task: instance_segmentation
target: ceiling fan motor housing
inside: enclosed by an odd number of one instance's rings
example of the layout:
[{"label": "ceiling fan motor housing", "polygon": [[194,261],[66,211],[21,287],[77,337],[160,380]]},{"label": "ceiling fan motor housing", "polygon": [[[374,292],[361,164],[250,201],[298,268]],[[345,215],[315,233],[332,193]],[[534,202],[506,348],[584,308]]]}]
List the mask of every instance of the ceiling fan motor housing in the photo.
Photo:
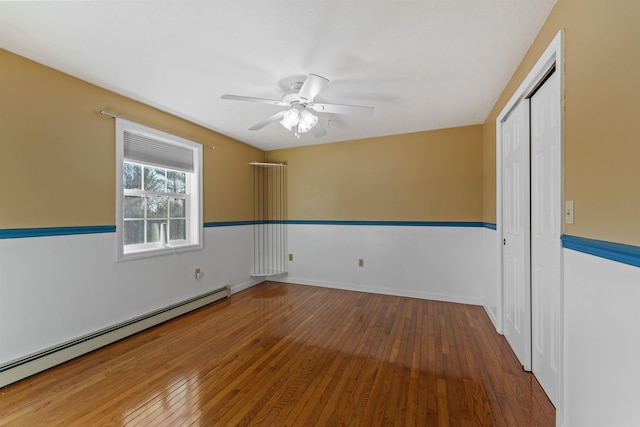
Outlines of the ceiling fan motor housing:
[{"label": "ceiling fan motor housing", "polygon": [[307,104],[312,104],[313,99],[309,100],[304,100],[299,97],[299,90],[293,90],[288,92],[283,96],[282,101],[289,104],[293,109],[298,105],[306,107]]}]

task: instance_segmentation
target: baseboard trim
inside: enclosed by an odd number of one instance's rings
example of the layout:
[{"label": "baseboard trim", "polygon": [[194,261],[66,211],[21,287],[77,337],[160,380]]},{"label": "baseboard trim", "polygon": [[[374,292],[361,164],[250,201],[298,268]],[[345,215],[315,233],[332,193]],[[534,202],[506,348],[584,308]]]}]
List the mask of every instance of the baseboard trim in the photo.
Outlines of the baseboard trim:
[{"label": "baseboard trim", "polygon": [[172,305],[137,317],[49,348],[15,360],[0,366],[0,388],[43,371],[87,353],[179,316],[230,296],[232,291],[229,285]]},{"label": "baseboard trim", "polygon": [[364,286],[346,283],[340,283],[310,280],[298,277],[280,277],[274,280],[287,283],[321,287],[362,292],[381,294],[385,295],[398,296],[448,302],[482,306],[482,299],[468,298],[442,294],[394,289],[383,288]]},{"label": "baseboard trim", "polygon": [[259,284],[262,283],[268,279],[262,277],[251,280],[232,286],[231,286],[230,290],[230,294],[234,294],[254,286]]},{"label": "baseboard trim", "polygon": [[483,304],[483,307],[494,327],[498,333],[502,334],[499,327],[499,323],[497,318],[497,314],[492,311],[489,307]]}]

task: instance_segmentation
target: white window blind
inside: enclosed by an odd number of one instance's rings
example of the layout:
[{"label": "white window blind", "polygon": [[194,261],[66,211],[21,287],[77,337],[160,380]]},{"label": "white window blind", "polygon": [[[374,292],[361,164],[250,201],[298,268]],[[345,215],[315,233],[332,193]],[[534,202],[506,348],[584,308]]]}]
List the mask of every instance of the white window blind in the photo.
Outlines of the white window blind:
[{"label": "white window blind", "polygon": [[124,130],[124,159],[129,161],[140,162],[150,165],[193,173],[194,171],[194,153],[192,149],[183,147],[143,135]]}]

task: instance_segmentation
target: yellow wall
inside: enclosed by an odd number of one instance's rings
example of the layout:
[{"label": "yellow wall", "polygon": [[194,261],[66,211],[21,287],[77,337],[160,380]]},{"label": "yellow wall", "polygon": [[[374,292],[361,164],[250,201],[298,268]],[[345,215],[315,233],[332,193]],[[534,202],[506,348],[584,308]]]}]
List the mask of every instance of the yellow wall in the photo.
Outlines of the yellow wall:
[{"label": "yellow wall", "polygon": [[102,108],[168,132],[203,143],[217,146],[216,150],[204,149],[204,221],[252,220],[252,177],[249,162],[265,158],[262,151],[175,117],[0,49],[0,195],[0,229],[63,226],[115,225],[115,132],[113,120],[98,113]]},{"label": "yellow wall", "polygon": [[636,245],[640,245],[640,32],[640,2],[633,0],[608,1],[594,0],[559,0],[512,79],[508,84],[484,125],[484,151],[483,156],[484,180],[483,221],[495,223],[495,119],[558,31],[565,28],[565,200],[575,200],[575,224],[564,227],[566,234]]},{"label": "yellow wall", "polygon": [[267,160],[277,162],[288,161],[288,196],[289,218],[299,220],[385,220],[408,221],[481,221],[482,211],[482,126],[465,127],[408,134],[272,151],[266,153]]},{"label": "yellow wall", "polygon": [[[640,1],[560,0],[483,125],[268,152],[266,158],[272,161],[289,160],[290,219],[479,221],[496,222],[495,119],[559,29],[565,28],[565,199],[575,201],[575,223],[564,228],[567,234],[638,245],[640,241],[640,85],[637,80],[640,75]],[[2,50],[0,50],[0,193],[0,228],[114,224],[114,129],[112,120],[97,113],[102,108],[181,136],[219,147],[214,152],[205,148],[205,221],[249,220],[253,217],[250,161],[265,159],[263,152],[203,128]]]}]

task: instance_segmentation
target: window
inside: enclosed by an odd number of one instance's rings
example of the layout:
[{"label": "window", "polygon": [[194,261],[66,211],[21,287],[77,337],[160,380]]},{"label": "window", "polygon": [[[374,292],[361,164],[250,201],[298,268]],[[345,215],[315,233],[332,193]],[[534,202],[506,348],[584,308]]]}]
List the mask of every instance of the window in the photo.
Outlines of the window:
[{"label": "window", "polygon": [[194,142],[119,118],[116,120],[117,176],[116,182],[117,194],[116,200],[117,232],[117,259],[121,260],[159,255],[170,252],[198,249],[202,248],[202,146]]}]

